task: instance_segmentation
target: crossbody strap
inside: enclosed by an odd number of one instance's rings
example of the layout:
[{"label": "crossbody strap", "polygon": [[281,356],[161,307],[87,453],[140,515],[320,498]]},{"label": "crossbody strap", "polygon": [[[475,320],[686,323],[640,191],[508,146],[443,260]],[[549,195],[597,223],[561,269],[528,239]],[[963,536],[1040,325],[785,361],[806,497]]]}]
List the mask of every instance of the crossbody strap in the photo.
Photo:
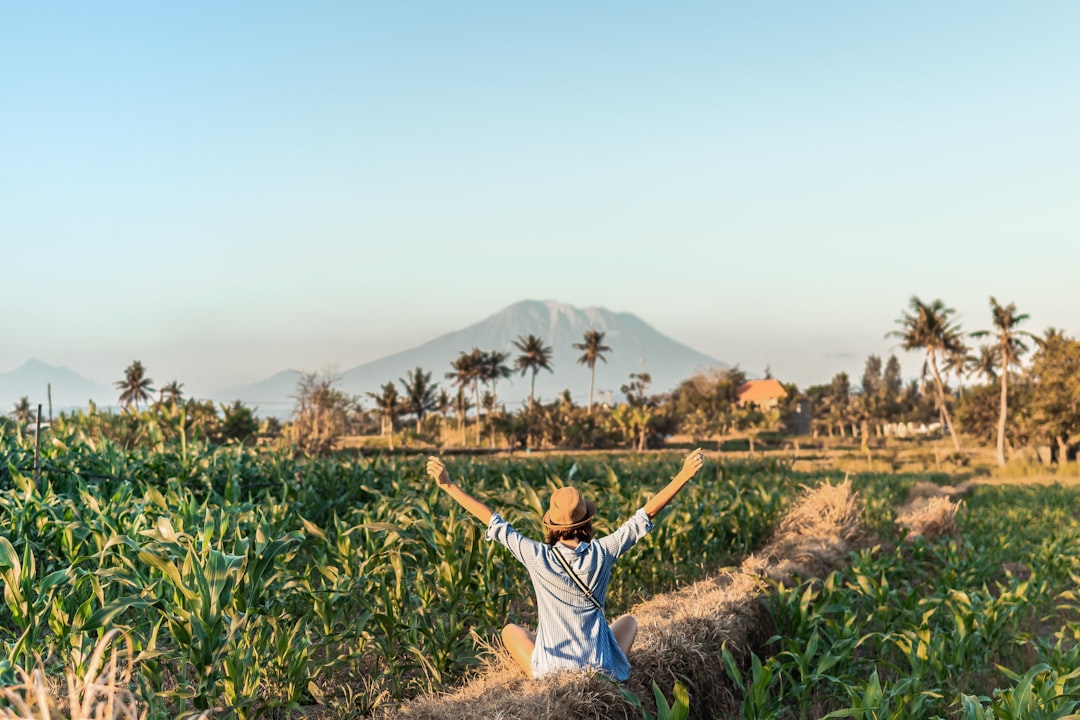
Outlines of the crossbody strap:
[{"label": "crossbody strap", "polygon": [[562,555],[558,548],[552,546],[552,552],[556,559],[562,567],[568,574],[579,589],[585,596],[602,615],[604,614],[603,608],[590,589],[571,568],[568,562]]}]

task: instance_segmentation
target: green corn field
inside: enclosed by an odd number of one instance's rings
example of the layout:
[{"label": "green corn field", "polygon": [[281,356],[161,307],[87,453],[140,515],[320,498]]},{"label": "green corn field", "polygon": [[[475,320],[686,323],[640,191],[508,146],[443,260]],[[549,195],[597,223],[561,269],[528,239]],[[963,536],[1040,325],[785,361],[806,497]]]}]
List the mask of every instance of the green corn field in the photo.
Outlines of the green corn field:
[{"label": "green corn field", "polygon": [[[131,648],[131,690],[148,717],[173,718],[204,713],[242,718],[290,716],[361,717],[415,695],[450,688],[466,675],[506,622],[535,622],[530,586],[523,569],[423,475],[423,456],[305,458],[251,449],[188,444],[128,452],[111,443],[58,432],[46,440],[36,463],[32,444],[21,438],[0,439],[0,573],[5,599],[0,612],[0,680],[10,686],[36,667],[47,677],[85,674],[99,639],[117,629]],[[1068,488],[983,488],[964,503],[958,537],[908,542],[897,533],[890,512],[917,478],[891,475],[853,476],[881,545],[851,557],[851,566],[822,580],[775,588],[766,601],[778,632],[743,668],[726,657],[728,672],[744,692],[744,717],[859,717],[1066,718],[1078,707],[1080,616],[1080,491]],[[800,487],[829,477],[793,472],[783,460],[713,462],[677,499],[614,576],[607,605],[613,617],[644,599],[730,567],[763,543]],[[550,490],[572,482],[599,502],[598,532],[612,530],[678,471],[681,454],[652,455],[531,456],[446,459],[455,479],[529,536],[541,537],[540,518]]]}]

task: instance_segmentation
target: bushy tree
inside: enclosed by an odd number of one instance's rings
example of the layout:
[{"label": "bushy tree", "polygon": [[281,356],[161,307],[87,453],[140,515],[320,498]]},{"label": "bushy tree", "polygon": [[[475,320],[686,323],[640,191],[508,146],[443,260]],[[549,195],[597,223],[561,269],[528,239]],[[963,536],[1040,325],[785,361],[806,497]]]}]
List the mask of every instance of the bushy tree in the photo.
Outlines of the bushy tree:
[{"label": "bushy tree", "polygon": [[239,399],[230,404],[221,404],[222,418],[218,432],[218,439],[223,442],[245,442],[255,437],[259,430],[259,422],[251,408],[246,406]]},{"label": "bushy tree", "polygon": [[[971,436],[986,444],[993,445],[996,441],[1000,416],[1000,406],[999,387],[986,383],[971,386],[956,405],[956,419],[958,427],[966,434]],[[1031,398],[1031,383],[1013,383],[1009,389],[1011,411],[1008,416],[1008,422],[1005,435],[1010,449],[1026,444],[1030,439],[1030,421],[1029,414]]]},{"label": "bushy tree", "polygon": [[1033,356],[1029,374],[1031,382],[1030,418],[1032,435],[1050,444],[1054,458],[1060,461],[1068,458],[1080,440],[1080,342],[1055,331],[1051,331],[1038,341],[1038,347]]},{"label": "bushy tree", "polygon": [[626,402],[618,404],[612,411],[613,418],[626,435],[628,442],[640,452],[646,449],[650,436],[650,429],[657,414],[658,399],[649,395],[647,391],[652,379],[649,373],[630,373],[629,381],[621,386],[620,391],[626,396]]},{"label": "bushy tree", "polygon": [[335,374],[302,373],[298,381],[293,412],[291,438],[299,452],[310,454],[324,454],[329,452],[337,439],[344,434],[349,414],[358,407],[359,402],[336,387],[339,379]]},{"label": "bushy tree", "polygon": [[746,384],[746,374],[736,366],[731,368],[699,372],[682,381],[671,394],[669,401],[672,415],[679,419],[680,430],[697,439],[706,439],[714,435],[728,433],[733,429],[734,409],[738,400],[739,390]]},{"label": "bushy tree", "polygon": [[831,424],[839,429],[839,434],[844,438],[847,424],[850,418],[851,392],[850,378],[845,371],[835,374],[830,384],[826,400],[825,414]]}]

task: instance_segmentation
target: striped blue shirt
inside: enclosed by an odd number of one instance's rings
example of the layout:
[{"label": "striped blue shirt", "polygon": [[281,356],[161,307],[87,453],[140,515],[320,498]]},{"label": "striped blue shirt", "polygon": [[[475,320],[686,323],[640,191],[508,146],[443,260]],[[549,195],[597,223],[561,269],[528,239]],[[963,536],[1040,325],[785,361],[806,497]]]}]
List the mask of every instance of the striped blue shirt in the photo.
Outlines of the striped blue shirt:
[{"label": "striped blue shirt", "polygon": [[629,678],[630,666],[602,613],[588,600],[551,553],[560,552],[577,575],[592,591],[597,600],[604,606],[612,566],[617,558],[629,549],[654,527],[643,507],[613,533],[602,538],[580,543],[575,549],[559,543],[553,546],[524,537],[496,513],[489,522],[485,538],[502,543],[528,569],[536,595],[539,619],[531,665],[535,679],[557,670],[591,668],[622,682]]}]

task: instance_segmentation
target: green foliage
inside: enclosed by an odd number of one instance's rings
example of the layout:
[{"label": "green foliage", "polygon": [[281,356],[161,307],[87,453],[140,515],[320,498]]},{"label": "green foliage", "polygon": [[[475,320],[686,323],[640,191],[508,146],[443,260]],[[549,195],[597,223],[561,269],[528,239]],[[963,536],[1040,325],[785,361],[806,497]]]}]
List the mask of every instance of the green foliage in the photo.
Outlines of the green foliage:
[{"label": "green foliage", "polygon": [[774,671],[772,666],[763,666],[759,657],[751,652],[751,665],[749,678],[744,676],[729,649],[725,646],[722,651],[722,661],[727,675],[737,687],[743,689],[742,717],[746,720],[764,720],[777,717],[781,707],[781,701],[772,690]]},{"label": "green foliage", "polygon": [[620,687],[621,695],[641,712],[644,720],[686,720],[689,714],[690,704],[689,692],[681,680],[676,680],[672,692],[674,702],[670,703],[656,682],[651,683],[657,710],[656,716],[649,712],[643,705],[639,697],[630,691]]},{"label": "green foliage", "polygon": [[[305,458],[242,446],[212,447],[199,440],[128,449],[60,423],[43,445],[41,483],[32,482],[32,438],[0,439],[0,643],[0,675],[43,663],[46,669],[85,668],[95,639],[112,627],[126,631],[136,649],[139,694],[153,716],[173,716],[213,709],[242,718],[297,710],[316,702],[367,713],[389,700],[451,685],[478,662],[478,641],[495,636],[506,621],[533,624],[536,614],[526,572],[498,546],[483,539],[483,528],[424,479],[421,457]],[[853,556],[850,567],[823,579],[775,589],[767,601],[777,636],[739,663],[729,651],[720,658],[731,680],[744,689],[744,717],[1067,717],[1077,709],[1080,626],[1080,525],[1077,488],[986,487],[967,500],[960,519],[963,539],[891,541]],[[772,460],[711,464],[679,497],[614,576],[607,601],[611,614],[621,613],[645,597],[700,579],[760,546],[800,485],[818,480]],[[539,518],[550,490],[571,482],[600,501],[597,530],[609,533],[677,470],[679,456],[626,455],[448,459],[452,475],[527,535],[541,537]],[[893,511],[914,479],[888,475],[853,476],[871,527],[889,539]],[[658,717],[678,717],[685,697],[676,685],[672,701],[657,696]],[[350,673],[364,679],[341,684]]]},{"label": "green foliage", "polygon": [[[744,689],[743,716],[894,718],[1059,718],[1072,716],[1080,696],[1080,661],[1076,616],[1080,609],[1080,518],[1069,509],[1077,507],[1080,488],[983,487],[967,501],[959,517],[963,539],[922,540],[869,549],[853,557],[851,566],[822,580],[777,588],[767,601],[777,631],[762,662],[755,660],[752,677],[740,677],[733,661],[724,657],[729,674]],[[888,505],[874,502],[866,508],[871,518],[888,512]],[[1044,635],[1046,627],[1061,627],[1053,641]]]},{"label": "green foliage", "polygon": [[[42,478],[37,488],[26,472],[33,464],[32,439],[0,438],[0,576],[6,601],[0,609],[0,638],[8,668],[33,667],[39,655],[48,670],[85,667],[95,639],[111,628],[123,630],[135,646],[140,694],[153,716],[173,716],[213,709],[242,718],[320,703],[372,709],[390,699],[448,686],[478,662],[478,641],[496,636],[506,621],[536,622],[527,573],[502,548],[483,539],[483,528],[426,480],[422,458],[306,458],[238,445],[215,447],[198,440],[128,449],[66,425],[47,437],[42,449]],[[713,465],[682,493],[635,552],[638,561],[621,565],[609,589],[608,607],[618,614],[645,597],[693,581],[747,553],[763,540],[797,485],[782,463],[764,462]],[[677,471],[681,457],[634,455],[598,458],[448,459],[452,475],[530,536],[541,538],[540,516],[550,490],[570,481],[600,501],[599,532],[611,532]],[[350,673],[364,677],[364,688],[339,684]]]},{"label": "green foliage", "polygon": [[[964,395],[957,404],[956,417],[958,428],[964,432],[988,444],[995,442],[1000,412],[1000,387],[995,384],[984,384],[967,388]],[[1016,412],[1006,419],[1010,422],[1008,436],[1018,440],[1017,413]],[[1009,393],[1015,396],[1019,389],[1015,387],[1009,387]],[[1011,403],[1015,411],[1017,403]]]},{"label": "green foliage", "polygon": [[1048,338],[1039,342],[1039,348],[1033,358],[1030,376],[1033,386],[1029,411],[1032,435],[1044,439],[1050,445],[1076,443],[1080,430],[1080,341],[1066,338],[1059,334],[1048,333]]},{"label": "green foliage", "polygon": [[223,417],[218,435],[218,439],[226,442],[230,441],[245,442],[253,438],[259,430],[259,423],[251,409],[238,400],[229,405],[222,405],[222,413]]},{"label": "green foliage", "polygon": [[672,393],[670,403],[673,415],[681,420],[681,429],[695,439],[703,439],[718,434],[727,434],[732,428],[739,389],[746,383],[746,374],[737,367],[728,369],[698,373],[683,381]]}]

